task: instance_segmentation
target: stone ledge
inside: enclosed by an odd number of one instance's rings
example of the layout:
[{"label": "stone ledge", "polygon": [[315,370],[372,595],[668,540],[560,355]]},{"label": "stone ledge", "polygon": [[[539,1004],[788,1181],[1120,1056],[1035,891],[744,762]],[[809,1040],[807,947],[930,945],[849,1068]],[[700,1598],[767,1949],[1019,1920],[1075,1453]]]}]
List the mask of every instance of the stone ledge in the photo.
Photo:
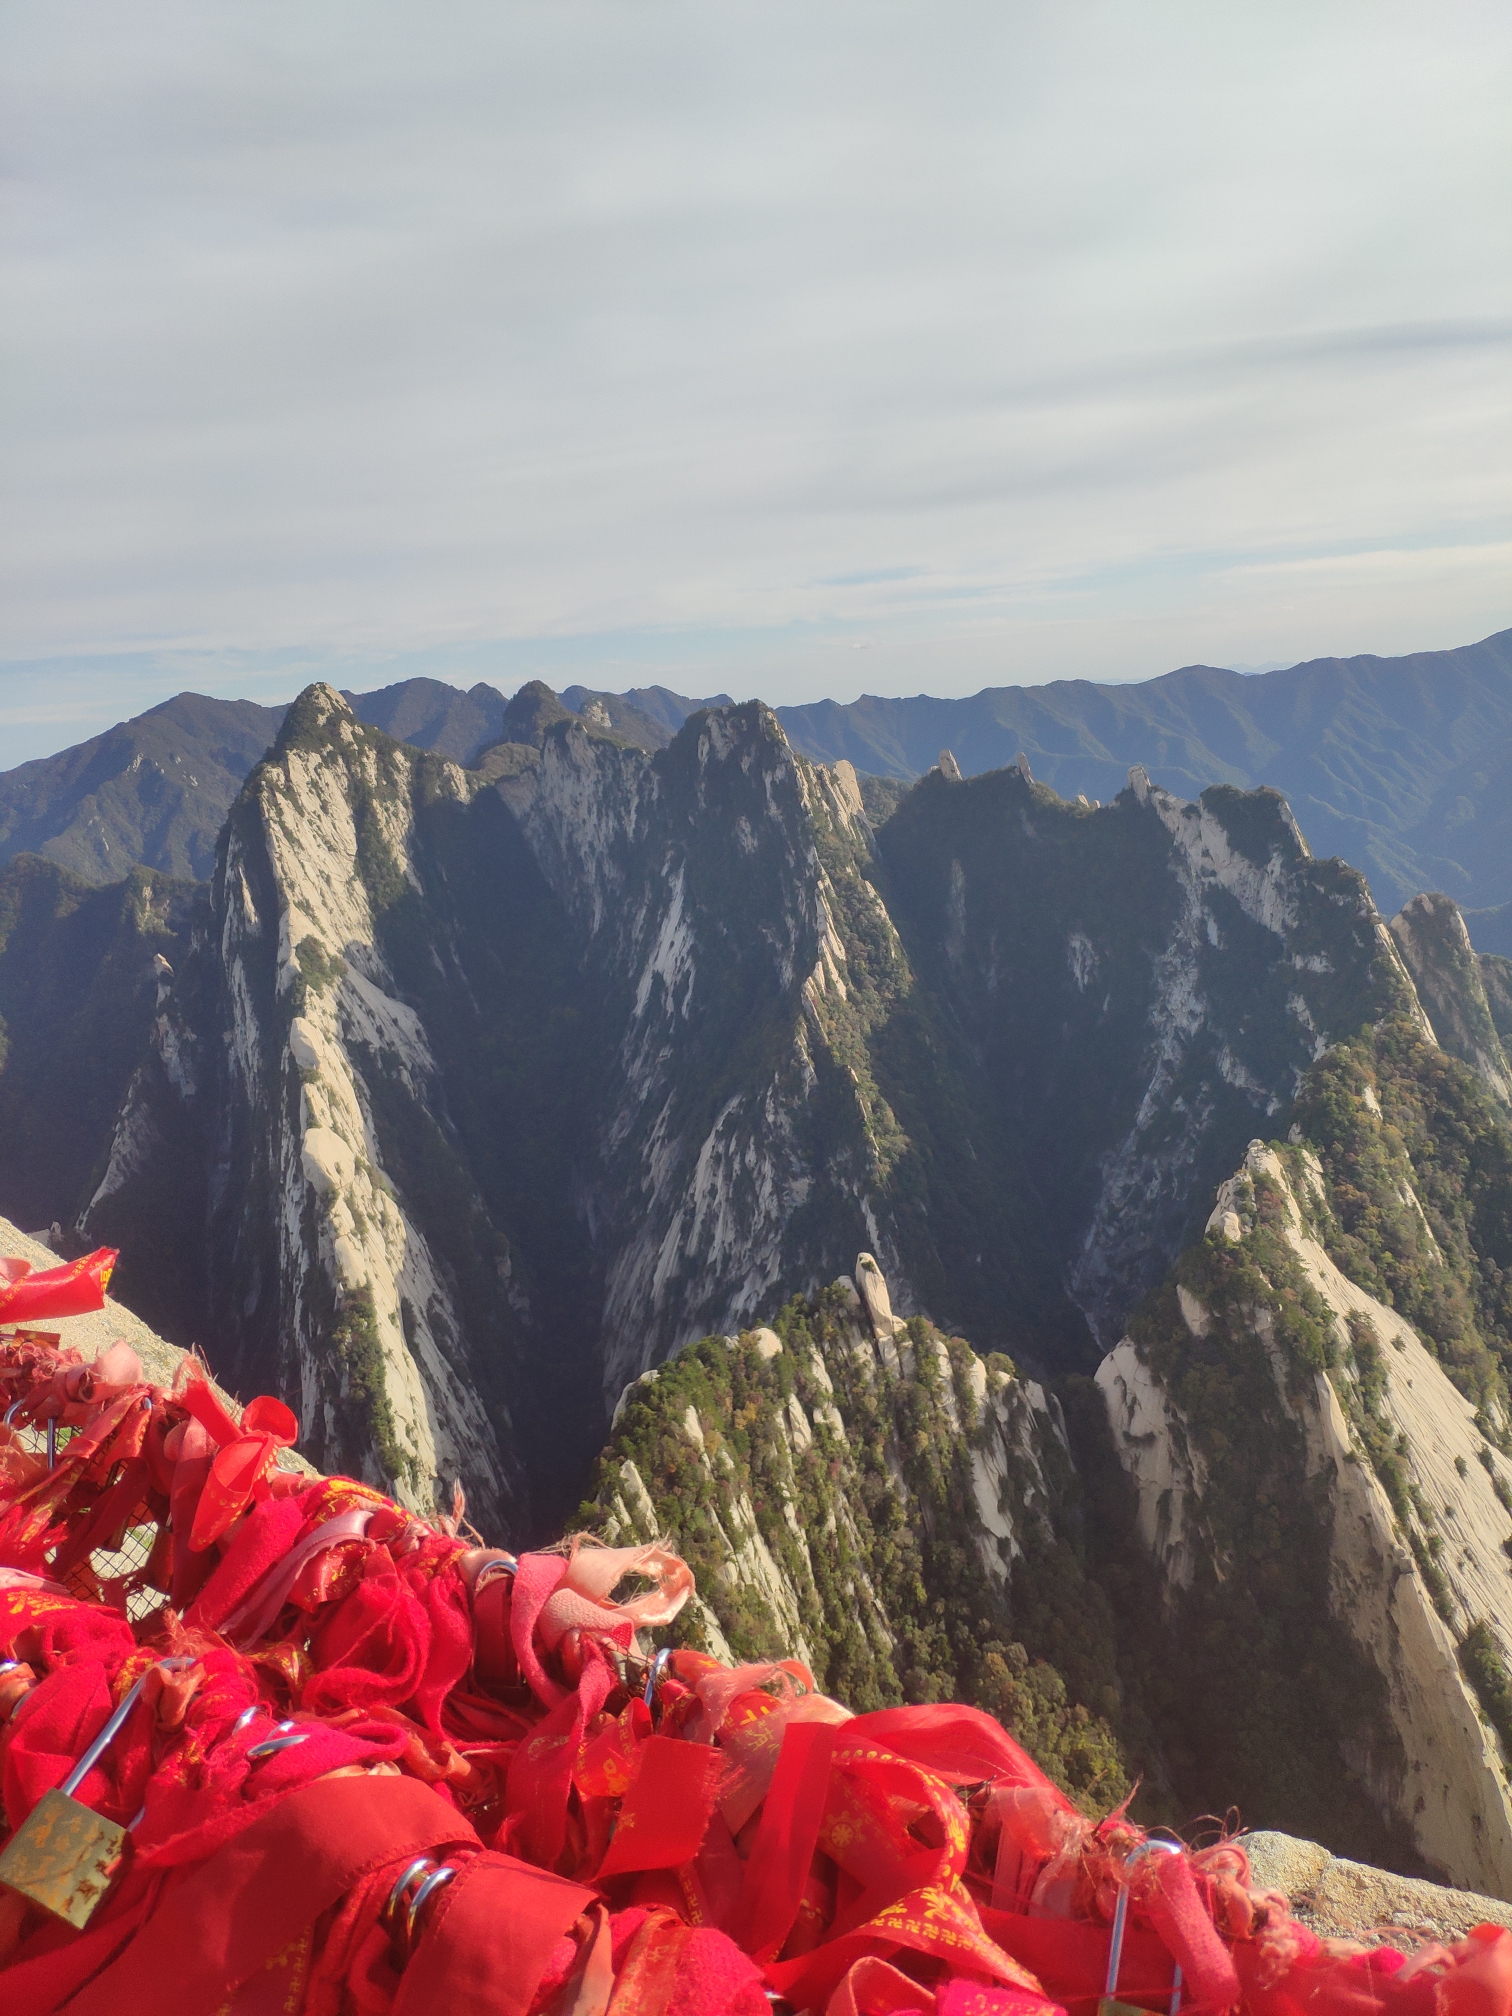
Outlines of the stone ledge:
[{"label": "stone ledge", "polygon": [[1512,1929],[1512,1904],[1418,1879],[1401,1876],[1335,1856],[1319,1844],[1275,1832],[1264,1831],[1240,1836],[1240,1843],[1250,1858],[1252,1888],[1279,1890],[1289,1898],[1297,1918],[1321,1936],[1383,1941],[1400,1932],[1450,1942],[1462,1938],[1478,1923],[1492,1923]]}]

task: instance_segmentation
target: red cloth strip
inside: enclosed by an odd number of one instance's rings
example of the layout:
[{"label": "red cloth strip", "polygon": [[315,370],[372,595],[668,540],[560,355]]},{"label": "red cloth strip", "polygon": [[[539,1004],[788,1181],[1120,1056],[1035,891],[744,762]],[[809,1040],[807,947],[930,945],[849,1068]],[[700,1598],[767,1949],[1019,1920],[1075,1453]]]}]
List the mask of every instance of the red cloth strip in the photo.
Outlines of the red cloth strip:
[{"label": "red cloth strip", "polygon": [[525,2016],[556,1945],[595,1900],[592,1891],[509,1856],[489,1852],[470,1859],[456,1878],[439,1892],[414,1955],[405,1969],[393,2016],[465,2016],[465,2012],[488,2012],[488,2016]]},{"label": "red cloth strip", "polygon": [[[125,1950],[68,2002],[69,2016],[158,2016],[169,2007],[176,2016],[214,2016],[238,1985],[279,1954],[365,1874],[416,1854],[479,1844],[467,1820],[429,1788],[409,1779],[365,1776],[317,1781],[295,1792],[178,1883],[164,1890],[159,1903]],[[4,1974],[5,2016],[46,2016],[58,2006],[59,1969],[78,1949],[69,1947],[14,1967]]]},{"label": "red cloth strip", "polygon": [[1157,1933],[1182,1968],[1187,1985],[1185,1998],[1192,2010],[1227,2010],[1240,1999],[1239,1979],[1231,1956],[1216,1932],[1185,1855],[1164,1855],[1144,1862],[1137,1878],[1137,1893]]},{"label": "red cloth strip", "polygon": [[0,1322],[8,1324],[28,1324],[40,1319],[52,1319],[93,1312],[103,1309],[106,1287],[118,1255],[115,1249],[101,1248],[67,1265],[0,1280]]},{"label": "red cloth strip", "polygon": [[827,1723],[793,1723],[785,1730],[779,1756],[746,1867],[740,1898],[730,1930],[737,1943],[761,1965],[776,1958],[796,1918],[816,1846],[829,1789],[830,1763],[839,1731]]},{"label": "red cloth strip", "polygon": [[616,1828],[596,1881],[632,1871],[673,1868],[698,1856],[714,1807],[723,1761],[716,1749],[653,1734],[642,1745],[639,1771],[623,1801]]}]

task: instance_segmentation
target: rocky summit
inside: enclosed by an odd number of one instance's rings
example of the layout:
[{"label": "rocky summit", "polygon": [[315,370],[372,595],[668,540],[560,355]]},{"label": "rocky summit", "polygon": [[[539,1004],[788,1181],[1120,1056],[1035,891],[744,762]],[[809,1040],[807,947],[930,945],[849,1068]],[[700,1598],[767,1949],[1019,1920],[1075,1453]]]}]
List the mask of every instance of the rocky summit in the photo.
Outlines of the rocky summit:
[{"label": "rocky summit", "polygon": [[962,782],[935,771],[876,821],[849,766],[808,764],[759,704],[696,713],[663,750],[649,753],[560,710],[465,768],[363,725],[329,687],[302,695],[231,810],[198,921],[156,985],[148,1042],[109,1129],[77,1156],[79,1232],[123,1246],[122,1287],[168,1225],[180,1264],[141,1289],[170,1335],[205,1337],[238,1380],[272,1382],[299,1399],[318,1460],[364,1470],[424,1499],[454,1471],[493,1517],[591,1460],[606,1414],[628,1381],[699,1335],[740,1329],[803,1284],[833,1279],[862,1247],[877,1253],[897,1301],[1050,1372],[1086,1369],[1206,1215],[1211,1192],[1257,1129],[1282,1114],[1322,1046],[1380,1017],[1412,983],[1356,872],[1312,859],[1280,798],[1219,787],[1187,806],[1138,773],[1111,804],[1065,803],[1020,767]]},{"label": "rocky summit", "polygon": [[1186,801],[1136,768],[1104,804],[1038,782],[1031,758],[971,776],[948,753],[912,786],[806,758],[760,703],[618,716],[604,697],[528,688],[507,704],[424,714],[436,749],[399,741],[319,684],[299,696],[229,807],[207,884],[150,871],[96,887],[31,854],[0,870],[0,1128],[9,1214],[121,1252],[118,1293],[175,1344],[199,1343],[230,1391],[278,1391],[299,1411],[306,1454],[429,1509],[460,1479],[480,1529],[515,1542],[557,1532],[574,1509],[609,1539],[670,1535],[700,1576],[682,1631],[722,1656],[799,1656],[853,1706],[963,1697],[994,1711],[1089,1805],[1109,1809],[1141,1778],[1142,1814],[1179,1821],[1226,1806],[1360,1859],[1512,1895],[1512,1581],[1512,1007],[1508,961],[1476,950],[1448,897],[1417,897],[1387,921],[1356,868],[1314,856],[1282,796],[1219,782]]}]

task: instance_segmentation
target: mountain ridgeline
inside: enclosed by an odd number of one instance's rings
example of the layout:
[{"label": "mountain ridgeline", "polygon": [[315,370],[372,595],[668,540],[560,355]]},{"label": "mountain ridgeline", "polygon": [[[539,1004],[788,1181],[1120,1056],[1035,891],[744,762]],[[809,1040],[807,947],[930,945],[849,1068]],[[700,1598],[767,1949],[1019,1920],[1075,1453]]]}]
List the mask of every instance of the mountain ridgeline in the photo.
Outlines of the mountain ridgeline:
[{"label": "mountain ridgeline", "polygon": [[[1280,789],[1320,855],[1340,854],[1365,871],[1380,905],[1393,910],[1422,889],[1441,888],[1471,912],[1471,934],[1480,951],[1512,952],[1512,631],[1463,647],[1396,658],[1325,658],[1255,676],[1198,664],[1146,681],[1113,685],[1082,681],[988,688],[966,699],[865,697],[777,709],[789,745],[815,763],[851,762],[859,774],[906,785],[926,772],[947,745],[967,777],[1009,765],[1024,751],[1036,775],[1065,797],[1113,798],[1134,765],[1176,796],[1193,799],[1210,784]],[[0,774],[0,864],[20,851],[40,852],[89,881],[118,880],[133,865],[204,878],[236,790],[274,737],[285,709],[183,694],[75,748]],[[529,742],[547,720],[572,712],[588,729],[654,753],[697,711],[731,704],[725,694],[699,700],[657,686],[615,694],[573,685],[559,696],[532,680],[512,700],[484,681],[467,691],[422,676],[345,698],[360,720],[466,766],[500,743]]]},{"label": "mountain ridgeline", "polygon": [[30,854],[0,872],[0,1124],[9,1215],[122,1248],[118,1292],[173,1341],[199,1343],[229,1388],[280,1391],[300,1412],[305,1453],[429,1508],[461,1478],[477,1524],[516,1543],[555,1533],[575,1511],[610,1538],[671,1533],[701,1577],[684,1631],[722,1653],[797,1653],[855,1705],[960,1694],[997,1712],[1088,1803],[1107,1808],[1143,1773],[1145,1816],[1178,1819],[1240,1799],[1247,1820],[1505,1891],[1512,1886],[1512,1298],[1512,962],[1475,950],[1449,897],[1417,897],[1386,922],[1355,867],[1313,855],[1281,795],[1219,782],[1184,800],[1136,765],[1106,803],[1058,795],[1025,761],[969,777],[946,755],[909,789],[806,757],[760,703],[699,708],[632,738],[598,696],[524,688],[455,756],[394,739],[320,684],[295,701],[229,807],[206,884],[141,869],[100,888]]},{"label": "mountain ridgeline", "polygon": [[[24,852],[38,853],[87,883],[109,883],[138,865],[180,878],[207,879],[212,873],[218,837],[241,785],[273,741],[288,709],[185,692],[72,748],[0,773],[0,864]],[[414,677],[374,691],[343,694],[358,718],[401,740],[461,763],[474,762],[495,743],[531,740],[543,720],[578,711],[588,727],[651,750],[665,746],[687,715],[708,703],[654,688],[623,695],[594,695],[579,686],[559,698],[539,681],[528,682],[511,700],[485,682],[465,691],[429,677]]]},{"label": "mountain ridgeline", "polygon": [[[122,1245],[122,1285],[172,1337],[200,1336],[236,1383],[271,1382],[299,1397],[316,1459],[374,1470],[427,1498],[437,1477],[459,1471],[486,1515],[500,1518],[587,1462],[621,1387],[693,1337],[739,1330],[802,1285],[833,1279],[862,1247],[876,1253],[900,1302],[1049,1373],[1088,1369],[1206,1215],[1212,1191],[1260,1127],[1275,1124],[1323,1047],[1401,1007],[1414,989],[1357,872],[1309,856],[1280,798],[1219,787],[1188,806],[1139,774],[1110,805],[1066,804],[1018,768],[957,782],[934,770],[875,828],[849,766],[811,766],[760,704],[697,713],[664,750],[648,754],[565,714],[472,772],[365,727],[331,688],[312,687],[233,806],[201,920],[152,1019],[151,1039],[111,1133],[79,1171],[82,1235]],[[202,1259],[163,1278],[158,1233],[165,1220]]]}]

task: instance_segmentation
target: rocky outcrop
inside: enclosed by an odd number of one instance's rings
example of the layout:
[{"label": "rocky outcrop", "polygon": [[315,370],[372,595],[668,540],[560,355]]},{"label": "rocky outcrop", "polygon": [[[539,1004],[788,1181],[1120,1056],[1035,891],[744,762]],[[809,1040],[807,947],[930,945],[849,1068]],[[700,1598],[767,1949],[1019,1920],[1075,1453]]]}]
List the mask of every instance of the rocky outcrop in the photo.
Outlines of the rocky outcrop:
[{"label": "rocky outcrop", "polygon": [[[853,1271],[816,1297],[789,1303],[773,1327],[705,1339],[627,1389],[597,1476],[592,1518],[605,1539],[620,1545],[668,1535],[694,1568],[699,1588],[679,1637],[728,1659],[801,1658],[825,1690],[855,1708],[954,1697],[978,1701],[1004,1717],[1057,1775],[1105,1811],[1128,1787],[1108,1726],[1067,1699],[1066,1683],[1043,1656],[1050,1638],[1091,1607],[1074,1556],[1061,1542],[1073,1491],[1064,1420],[1042,1387],[919,1319],[893,1318],[886,1281],[871,1253],[860,1254]],[[1035,1607],[1035,1572],[1060,1601]]]},{"label": "rocky outcrop", "polygon": [[[92,887],[52,861],[25,854],[0,868],[0,1210],[22,1224],[70,1226],[101,1172],[110,1133],[161,1007],[162,975],[181,961],[203,908],[203,890],[142,868],[106,887]],[[120,1285],[129,1293],[146,1284],[127,1267]]]},{"label": "rocky outcrop", "polygon": [[[1146,1278],[1141,1258],[1153,1249],[1171,1255],[1171,1230],[1186,1214],[1207,1153],[1225,1131],[1221,1115],[1241,1098],[1257,1118],[1273,1119],[1293,1100],[1306,1067],[1366,1006],[1382,1013],[1393,993],[1411,999],[1361,878],[1333,873],[1340,863],[1315,864],[1284,800],[1274,791],[1245,794],[1219,786],[1186,804],[1131,771],[1131,789],[1172,837],[1171,869],[1181,895],[1165,945],[1155,960],[1148,1073],[1131,1126],[1103,1158],[1103,1181],[1071,1276],[1073,1292],[1100,1340],[1110,1342]],[[1243,998],[1238,972],[1247,953],[1267,969],[1263,1014]]]},{"label": "rocky outcrop", "polygon": [[1289,1899],[1294,1916],[1322,1937],[1356,1940],[1370,1945],[1434,1941],[1449,1944],[1465,1937],[1480,1923],[1512,1927],[1512,1905],[1496,1898],[1397,1875],[1332,1854],[1319,1844],[1267,1830],[1242,1836],[1239,1840],[1249,1859],[1252,1888],[1279,1891]]},{"label": "rocky outcrop", "polygon": [[606,1396],[690,1337],[751,1322],[783,1281],[804,1281],[834,1265],[834,1235],[882,1235],[864,1097],[840,1053],[848,1019],[848,950],[815,829],[869,833],[851,766],[818,772],[793,757],[770,711],[755,705],[695,716],[660,758],[566,727],[544,738],[540,762],[499,783],[550,884],[582,935],[584,965],[604,999],[610,1062],[593,1150],[588,1205],[605,1268],[600,1360]]},{"label": "rocky outcrop", "polygon": [[149,1050],[118,1120],[81,1229],[134,1246],[172,1195],[175,1220],[198,1228],[208,1254],[188,1321],[215,1319],[214,1350],[235,1377],[279,1385],[301,1408],[315,1455],[425,1501],[460,1475],[483,1522],[519,1521],[518,1445],[529,1448],[542,1519],[565,1512],[601,1434],[592,1386],[607,1396],[693,1336],[751,1321],[785,1279],[812,1279],[840,1237],[888,1236],[867,1196],[876,1168],[863,1080],[838,1053],[851,1032],[846,956],[815,826],[868,834],[854,772],[815,773],[794,759],[765,709],[698,717],[659,758],[545,711],[489,781],[365,730],[330,689],[311,688],[292,711],[271,758],[253,773],[229,825],[196,958],[164,988]]},{"label": "rocky outcrop", "polygon": [[[229,1376],[277,1386],[298,1409],[306,1448],[322,1466],[368,1476],[427,1508],[460,1477],[482,1517],[497,1525],[517,1494],[507,1414],[484,1403],[496,1368],[475,1369],[483,1340],[456,1275],[434,1248],[412,1172],[393,1166],[380,1109],[445,1116],[445,1095],[430,1038],[413,1004],[403,998],[382,938],[382,916],[407,894],[424,895],[415,862],[421,758],[360,726],[333,690],[315,686],[292,709],[270,758],[254,771],[224,836],[212,894],[213,915],[182,995],[165,975],[151,1049],[118,1121],[104,1173],[80,1221],[85,1237],[136,1236],[179,1139],[196,1126],[202,1151],[199,1195],[185,1197],[209,1250],[206,1300],[216,1309],[215,1358]],[[431,803],[465,808],[472,790],[461,769],[427,758]]]},{"label": "rocky outcrop", "polygon": [[[1269,1362],[1274,1388],[1271,1418],[1251,1416],[1243,1432],[1275,1452],[1276,1475],[1283,1475],[1287,1430],[1299,1437],[1302,1476],[1314,1494],[1330,1610],[1380,1689],[1346,1737],[1347,1763],[1379,1810],[1407,1827],[1423,1861],[1464,1885],[1512,1897],[1512,1801],[1503,1740],[1471,1676],[1503,1661],[1512,1642],[1512,1463],[1492,1436],[1500,1417],[1461,1394],[1407,1321],[1343,1274],[1324,1244],[1335,1228],[1321,1162],[1305,1145],[1284,1151],[1256,1141],[1237,1176],[1222,1185],[1208,1226],[1210,1299],[1200,1295],[1201,1267],[1182,1265],[1170,1310],[1193,1346],[1220,1338],[1231,1355],[1251,1340]],[[1239,1557],[1222,1532],[1217,1496],[1233,1487],[1218,1444],[1184,1412],[1176,1397],[1186,1354],[1176,1338],[1147,1330],[1141,1342],[1127,1337],[1097,1371],[1120,1459],[1138,1491],[1140,1537],[1159,1565],[1171,1605],[1196,1582],[1265,1577],[1288,1566]],[[1377,1715],[1389,1740],[1370,1734]]]},{"label": "rocky outcrop", "polygon": [[903,1317],[921,1309],[1050,1373],[1091,1361],[1088,1331],[1115,1343],[1124,1314],[1191,1233],[1209,1188],[1262,1121],[1280,1114],[1324,1038],[1357,1028],[1412,989],[1356,875],[1309,858],[1279,798],[1218,791],[1187,807],[1138,777],[1113,805],[1065,804],[1021,768],[963,781],[933,772],[875,829],[855,770],[796,757],[770,711],[756,704],[694,712],[664,748],[648,752],[528,687],[503,718],[505,737],[471,771],[387,739],[319,686],[301,696],[235,805],[193,948],[162,981],[146,1054],[97,1156],[82,1228],[135,1254],[179,1244],[161,1277],[181,1299],[171,1333],[199,1339],[238,1384],[278,1386],[303,1410],[314,1456],[422,1500],[460,1475],[484,1521],[526,1531],[523,1462],[543,1527],[566,1515],[624,1386],[692,1341],[762,1322],[781,1294],[832,1279],[861,1246],[875,1254]]},{"label": "rocky outcrop", "polygon": [[1512,1066],[1502,1042],[1487,991],[1487,975],[1472,946],[1463,916],[1451,898],[1438,894],[1415,896],[1391,922],[1390,930],[1439,1042],[1478,1073],[1493,1093],[1505,1103],[1512,1106]]},{"label": "rocky outcrop", "polygon": [[[952,784],[926,776],[877,835],[876,876],[916,984],[900,992],[877,1077],[919,1151],[896,1205],[909,1280],[921,1302],[983,1339],[1050,1363],[1075,1362],[1090,1330],[1106,1349],[1117,1342],[1127,1313],[1200,1226],[1213,1187],[1259,1126],[1278,1120],[1323,1046],[1387,1012],[1417,1012],[1411,985],[1361,877],[1342,863],[1313,860],[1280,797],[1216,787],[1190,805],[1155,787],[1140,769],[1113,804],[1067,803],[1016,768]],[[888,1073],[912,1024],[907,1087]]]},{"label": "rocky outcrop", "polygon": [[[830,1664],[833,1641],[857,1620],[885,1663],[896,1665],[900,1640],[869,1564],[874,1540],[859,1481],[860,1440],[899,1387],[928,1401],[946,1445],[937,1458],[959,1457],[970,1541],[986,1598],[1006,1607],[1011,1563],[1022,1554],[1025,1521],[1048,1535],[1053,1498],[1043,1455],[1046,1437],[1066,1456],[1065,1430],[1042,1386],[993,1369],[957,1340],[952,1344],[919,1319],[909,1326],[891,1314],[888,1285],[872,1254],[864,1253],[826,1296],[820,1341],[784,1339],[768,1327],[700,1346],[727,1374],[711,1387],[691,1370],[678,1382],[671,1367],[628,1388],[603,1465],[600,1494],[606,1538],[623,1545],[671,1530],[693,1550],[708,1650],[727,1646],[733,1630],[744,1656],[788,1650],[821,1672]],[[747,1476],[731,1450],[725,1399],[732,1358],[765,1398],[764,1514],[758,1515]],[[694,1479],[680,1479],[672,1494],[650,1492],[632,1451],[648,1433],[649,1417],[671,1423]],[[936,1514],[908,1479],[909,1454],[896,1423],[889,1421],[881,1461],[890,1489],[889,1524],[925,1528]],[[830,1476],[824,1512],[816,1527],[799,1473],[814,1466],[850,1473],[844,1482]],[[707,1525],[684,1537],[688,1499],[697,1500]],[[835,1585],[820,1550],[844,1558],[848,1573]],[[749,1632],[755,1619],[759,1644],[741,1640],[742,1617]]]},{"label": "rocky outcrop", "polygon": [[[1131,1340],[1126,1338],[1104,1358],[1097,1374],[1120,1458],[1136,1489],[1136,1533],[1171,1589],[1189,1589],[1193,1581],[1202,1537],[1197,1524],[1207,1483],[1207,1465],[1191,1445],[1186,1421]],[[1195,1324],[1205,1323],[1205,1315],[1189,1296],[1181,1306]]]}]

